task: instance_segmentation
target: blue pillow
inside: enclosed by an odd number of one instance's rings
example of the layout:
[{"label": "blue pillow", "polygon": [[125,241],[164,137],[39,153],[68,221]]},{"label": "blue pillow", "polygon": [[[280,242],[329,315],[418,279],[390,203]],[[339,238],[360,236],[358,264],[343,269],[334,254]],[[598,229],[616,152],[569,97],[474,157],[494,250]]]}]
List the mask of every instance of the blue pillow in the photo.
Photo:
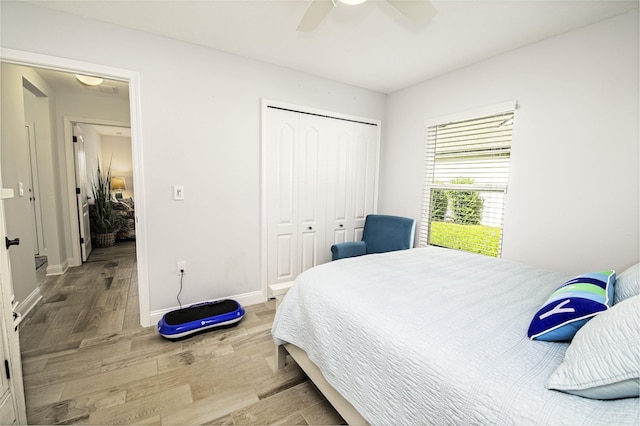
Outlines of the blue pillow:
[{"label": "blue pillow", "polygon": [[556,341],[571,340],[575,334],[587,321],[600,312],[605,311],[613,305],[614,296],[615,271],[604,271],[580,275],[568,281],[555,291],[541,308],[537,312],[532,320],[528,330],[528,336],[533,340]]}]

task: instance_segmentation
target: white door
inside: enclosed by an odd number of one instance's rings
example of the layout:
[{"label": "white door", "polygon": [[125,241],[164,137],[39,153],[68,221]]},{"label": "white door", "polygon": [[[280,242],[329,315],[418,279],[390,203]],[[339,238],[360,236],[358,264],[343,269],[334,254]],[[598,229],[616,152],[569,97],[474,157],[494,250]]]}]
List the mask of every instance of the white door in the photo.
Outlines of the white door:
[{"label": "white door", "polygon": [[326,228],[324,219],[326,207],[326,166],[327,144],[330,128],[330,118],[299,114],[299,140],[296,146],[297,150],[298,174],[298,217],[299,241],[299,273],[331,259],[325,241]]},{"label": "white door", "polygon": [[297,226],[298,206],[297,202],[298,184],[296,177],[298,173],[295,144],[298,137],[299,119],[298,114],[292,112],[280,110],[270,110],[267,122],[267,146],[264,153],[267,166],[265,171],[267,208],[267,236],[268,244],[267,275],[269,284],[288,282],[293,280],[298,273],[297,263],[298,249]]},{"label": "white door", "polygon": [[336,120],[332,129],[332,135],[328,142],[328,186],[326,206],[327,228],[327,239],[329,247],[334,244],[354,241],[352,211],[351,205],[353,197],[352,192],[353,188],[350,184],[353,169],[351,164],[353,152],[352,145],[353,133],[351,123]]},{"label": "white door", "polygon": [[42,216],[40,207],[39,188],[38,167],[35,136],[34,123],[25,123],[25,134],[27,146],[27,151],[29,154],[29,169],[27,187],[31,208],[32,218],[35,230],[34,235],[34,255],[44,254],[45,247],[44,242],[44,235],[42,221]]},{"label": "white door", "polygon": [[[307,269],[329,261],[331,257],[330,246],[335,243],[360,240],[366,214],[375,213],[376,204],[377,178],[378,126],[275,108],[266,108],[265,125],[264,158],[266,233],[267,285],[292,282],[296,276]],[[371,192],[364,195],[361,191]]]},{"label": "white door", "polygon": [[362,237],[366,216],[376,212],[377,200],[378,128],[371,124],[333,120],[332,135],[329,141],[328,161],[328,182],[326,219],[327,223],[327,241],[329,245],[345,242],[360,241]]},{"label": "white door", "polygon": [[[27,424],[26,413],[19,341],[18,334],[15,330],[12,305],[11,306],[12,282],[9,258],[7,250],[4,245],[0,250],[0,424],[4,425],[21,424]],[[12,190],[0,189],[0,236],[6,236],[6,229],[3,200],[13,196]]]},{"label": "white door", "polygon": [[274,109],[269,111],[267,123],[268,145],[265,153],[267,168],[267,211],[268,255],[267,270],[269,284],[288,282],[307,269],[330,260],[330,252],[326,244],[325,209],[327,173],[326,165],[327,147],[330,125],[330,120],[326,118],[301,114],[296,112]]},{"label": "white door", "polygon": [[352,194],[352,207],[353,211],[352,220],[352,233],[354,241],[360,241],[362,238],[366,216],[377,212],[377,193],[376,189],[377,185],[378,141],[378,130],[376,126],[360,123],[353,123],[353,133],[354,137],[352,141],[352,173],[351,185],[353,185]]},{"label": "white door", "polygon": [[73,140],[75,164],[76,190],[76,194],[81,253],[82,262],[86,262],[92,250],[89,214],[89,204],[87,174],[85,146],[83,137],[76,134],[76,126],[73,124]]}]

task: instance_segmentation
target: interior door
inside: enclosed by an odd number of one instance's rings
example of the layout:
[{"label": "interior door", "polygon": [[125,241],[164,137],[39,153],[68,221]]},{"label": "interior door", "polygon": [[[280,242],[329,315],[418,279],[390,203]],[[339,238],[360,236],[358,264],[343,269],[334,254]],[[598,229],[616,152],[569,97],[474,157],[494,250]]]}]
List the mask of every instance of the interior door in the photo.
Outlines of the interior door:
[{"label": "interior door", "polygon": [[353,229],[352,206],[353,197],[352,193],[353,189],[350,183],[353,170],[352,164],[352,145],[353,135],[351,123],[345,121],[333,120],[332,134],[327,143],[328,147],[328,186],[326,207],[328,247],[335,244],[354,241]]},{"label": "interior door", "polygon": [[332,130],[333,134],[328,141],[328,160],[327,237],[328,245],[361,240],[366,216],[376,212],[376,204],[377,154],[378,140],[377,127],[373,125],[362,123],[333,120]]},{"label": "interior door", "polygon": [[300,266],[299,273],[330,260],[330,252],[325,243],[326,227],[324,217],[325,213],[326,187],[326,145],[330,127],[328,118],[299,114],[300,138],[296,142],[298,170],[298,215],[299,237],[298,263]]},{"label": "interior door", "polygon": [[[0,250],[0,364],[4,364],[4,368],[0,368],[0,425],[27,424],[21,363],[20,346],[12,309],[11,298],[13,291],[8,249],[3,246]],[[13,190],[0,189],[0,236],[6,236],[6,228],[4,212],[4,199],[13,198]]]},{"label": "interior door", "polygon": [[360,241],[362,238],[366,216],[376,212],[376,194],[377,156],[377,127],[367,124],[353,123],[353,158],[351,162],[353,169],[352,171],[353,175],[351,181],[353,186],[352,195],[353,241]]},{"label": "interior door", "polygon": [[87,261],[88,257],[92,250],[89,214],[88,179],[87,174],[86,157],[84,140],[82,136],[78,134],[77,126],[73,124],[73,140],[75,164],[76,190],[76,194],[80,239],[81,255],[83,263]]},{"label": "interior door", "polygon": [[267,234],[268,245],[267,256],[267,279],[269,284],[282,283],[292,281],[299,274],[298,259],[298,202],[297,198],[298,188],[298,182],[296,178],[298,171],[296,142],[298,139],[299,115],[290,111],[276,110],[270,110],[267,122],[267,138],[268,142],[265,153],[266,166]]}]

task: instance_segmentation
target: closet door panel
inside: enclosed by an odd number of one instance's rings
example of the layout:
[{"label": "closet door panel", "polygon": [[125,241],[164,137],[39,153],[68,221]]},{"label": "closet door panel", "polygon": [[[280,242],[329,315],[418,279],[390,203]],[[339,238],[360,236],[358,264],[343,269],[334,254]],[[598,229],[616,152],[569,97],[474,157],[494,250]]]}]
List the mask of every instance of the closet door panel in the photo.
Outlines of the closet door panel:
[{"label": "closet door panel", "polygon": [[351,240],[347,238],[347,230],[342,228],[341,229],[333,230],[332,236],[334,241],[330,241],[329,247],[334,244],[337,244],[349,241],[358,241],[356,240]]},{"label": "closet door panel", "polygon": [[292,234],[283,234],[276,237],[277,244],[276,257],[275,259],[276,263],[276,267],[274,272],[275,276],[273,282],[291,281],[297,274],[296,268],[295,249],[296,245],[295,240],[296,236]]},{"label": "closet door panel", "polygon": [[353,176],[352,180],[353,190],[353,237],[355,241],[361,240],[366,216],[376,212],[376,203],[375,192],[376,188],[377,154],[377,127],[365,124],[354,123],[354,135]]},{"label": "closet door panel", "polygon": [[328,188],[327,193],[327,240],[332,244],[349,241],[353,241],[353,236],[346,231],[352,227],[352,186],[350,182],[352,178],[352,148],[353,132],[351,124],[334,120],[332,130],[327,141],[328,152],[327,169]]},{"label": "closet door panel", "polygon": [[267,164],[267,197],[268,201],[267,216],[267,233],[268,237],[267,270],[269,283],[285,282],[294,279],[299,270],[297,259],[297,209],[297,198],[298,186],[296,177],[298,170],[296,159],[296,140],[298,136],[298,116],[290,112],[275,110],[269,116],[267,132],[270,141],[265,152]]},{"label": "closet door panel", "polygon": [[363,228],[367,212],[366,206],[367,196],[366,192],[367,184],[367,140],[359,135],[357,135],[354,142],[353,181],[353,223],[354,229]]},{"label": "closet door panel", "polygon": [[326,148],[323,143],[327,126],[326,120],[319,117],[301,115],[300,120],[300,134],[298,163],[300,167],[298,176],[299,182],[299,192],[298,196],[300,237],[299,242],[299,256],[300,272],[324,262],[325,258],[321,255],[324,242],[324,204],[326,195],[326,171],[324,167],[326,160]]},{"label": "closet door panel", "polygon": [[300,249],[301,259],[301,272],[318,265],[318,255],[321,248],[320,244],[318,242],[318,233],[314,231],[306,232],[308,231],[302,231]]},{"label": "closet door panel", "polygon": [[320,195],[320,178],[319,174],[320,170],[319,157],[319,133],[317,128],[309,128],[304,133],[304,139],[301,147],[301,156],[300,163],[301,167],[300,174],[300,200],[299,204],[300,208],[300,220],[303,225],[317,225],[319,220],[318,214]]}]

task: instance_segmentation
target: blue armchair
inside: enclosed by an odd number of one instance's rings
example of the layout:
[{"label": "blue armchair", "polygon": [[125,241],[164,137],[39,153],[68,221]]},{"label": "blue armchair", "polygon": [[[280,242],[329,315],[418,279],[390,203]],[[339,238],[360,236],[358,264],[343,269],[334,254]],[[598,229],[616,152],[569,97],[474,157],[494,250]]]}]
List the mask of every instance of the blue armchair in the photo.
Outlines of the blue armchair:
[{"label": "blue armchair", "polygon": [[332,256],[332,260],[336,260],[349,257],[353,257],[367,254],[409,249],[413,247],[416,223],[414,219],[395,216],[383,215],[367,215],[363,232],[362,241],[354,242],[348,242],[336,244],[331,247]]}]

